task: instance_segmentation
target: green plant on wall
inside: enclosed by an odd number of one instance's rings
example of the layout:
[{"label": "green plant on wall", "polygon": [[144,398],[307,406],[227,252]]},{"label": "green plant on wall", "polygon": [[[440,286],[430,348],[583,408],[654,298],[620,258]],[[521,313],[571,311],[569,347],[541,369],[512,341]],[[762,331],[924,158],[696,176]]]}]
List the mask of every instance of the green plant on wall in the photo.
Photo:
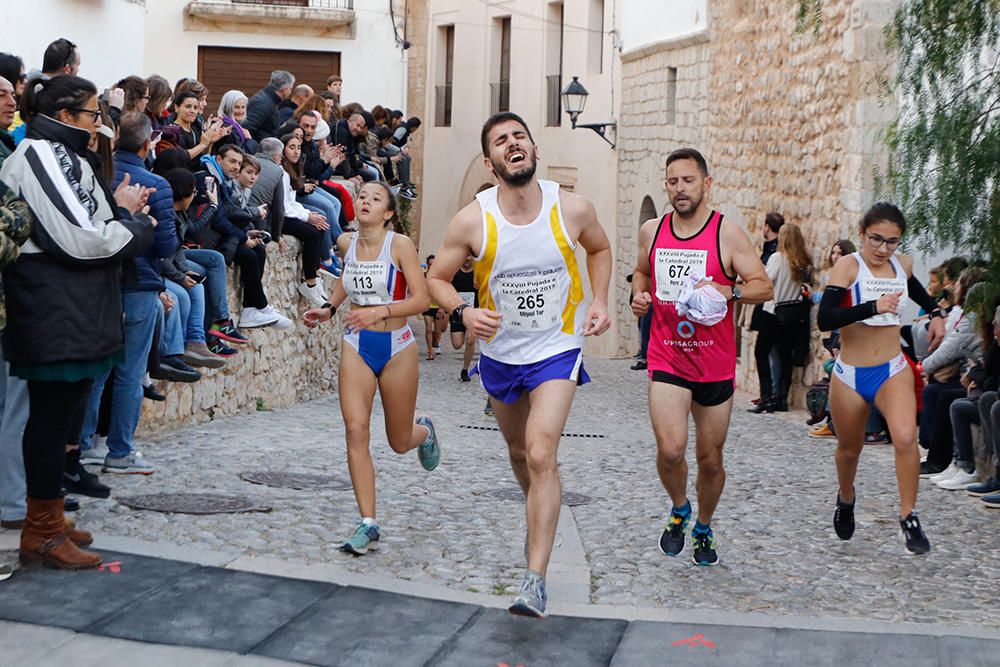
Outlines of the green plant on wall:
[{"label": "green plant on wall", "polygon": [[398,205],[398,215],[400,232],[408,236],[412,237],[412,224],[410,220],[410,215],[412,208],[412,200],[402,197],[397,197]]},{"label": "green plant on wall", "polygon": [[[880,179],[881,196],[897,203],[907,215],[911,244],[925,250],[954,248],[974,260],[987,264],[994,293],[1000,288],[1000,0],[901,0],[885,32],[887,45],[896,54],[898,65],[883,86],[885,94],[898,101],[898,114],[884,136],[890,167]],[[799,29],[820,29],[823,0],[794,0]]]}]

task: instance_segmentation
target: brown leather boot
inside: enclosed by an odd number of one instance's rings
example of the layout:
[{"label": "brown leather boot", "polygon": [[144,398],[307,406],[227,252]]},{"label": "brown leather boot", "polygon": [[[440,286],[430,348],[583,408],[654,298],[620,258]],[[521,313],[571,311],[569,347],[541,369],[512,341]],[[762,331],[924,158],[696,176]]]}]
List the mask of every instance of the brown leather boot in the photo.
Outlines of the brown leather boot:
[{"label": "brown leather boot", "polygon": [[27,501],[27,514],[24,527],[21,534],[19,555],[22,566],[28,568],[45,566],[68,570],[89,569],[98,567],[102,561],[100,555],[81,549],[69,539],[65,531],[63,499],[45,500],[34,499],[29,497]]},{"label": "brown leather boot", "polygon": [[64,516],[64,530],[70,540],[78,546],[87,546],[93,543],[93,535],[88,531],[78,529],[74,519]]}]

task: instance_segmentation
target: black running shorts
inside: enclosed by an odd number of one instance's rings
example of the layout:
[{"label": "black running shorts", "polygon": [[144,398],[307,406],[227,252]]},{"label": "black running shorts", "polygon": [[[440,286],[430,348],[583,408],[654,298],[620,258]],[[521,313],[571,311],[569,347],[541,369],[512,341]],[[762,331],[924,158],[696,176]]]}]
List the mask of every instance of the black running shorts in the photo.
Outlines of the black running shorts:
[{"label": "black running shorts", "polygon": [[692,394],[692,401],[704,407],[709,407],[719,405],[726,402],[734,393],[734,380],[729,380],[710,382],[699,382],[688,380],[665,371],[653,370],[650,375],[652,382],[660,382],[677,386],[690,390]]}]

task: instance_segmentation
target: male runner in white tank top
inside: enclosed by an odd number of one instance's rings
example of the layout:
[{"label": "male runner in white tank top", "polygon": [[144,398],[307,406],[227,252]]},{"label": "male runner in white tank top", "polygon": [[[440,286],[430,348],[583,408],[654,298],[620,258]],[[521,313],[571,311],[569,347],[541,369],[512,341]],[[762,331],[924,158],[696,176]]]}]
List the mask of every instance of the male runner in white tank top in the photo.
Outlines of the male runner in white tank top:
[{"label": "male runner in white tank top", "polygon": [[[478,371],[492,402],[499,427],[508,446],[512,469],[526,497],[528,567],[523,585],[509,610],[513,613],[543,618],[546,604],[544,580],[556,530],[562,491],[557,466],[557,446],[578,384],[588,380],[582,365],[583,336],[601,335],[610,325],[607,302],[612,262],[610,244],[591,203],[579,195],[561,191],[557,184],[535,178],[538,150],[524,121],[511,112],[492,115],[483,128],[481,137],[485,166],[498,179],[498,187],[484,191],[452,219],[427,281],[434,300],[482,342]],[[480,307],[468,307],[452,285],[452,278],[470,254],[473,258]],[[574,251],[578,243],[584,247],[593,301],[585,311],[580,273]]]}]

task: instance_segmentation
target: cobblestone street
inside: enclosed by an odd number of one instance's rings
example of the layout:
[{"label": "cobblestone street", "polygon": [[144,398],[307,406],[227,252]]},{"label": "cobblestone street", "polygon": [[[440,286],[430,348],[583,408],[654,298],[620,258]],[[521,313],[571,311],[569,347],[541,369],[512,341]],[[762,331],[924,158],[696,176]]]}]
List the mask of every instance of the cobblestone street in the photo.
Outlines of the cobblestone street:
[{"label": "cobblestone street", "polygon": [[[802,413],[753,416],[745,412],[747,396],[739,393],[726,452],[727,486],[714,523],[722,565],[715,568],[696,568],[688,558],[666,559],[656,547],[670,505],[655,473],[653,440],[647,413],[645,374],[628,370],[631,360],[589,359],[586,363],[594,382],[580,389],[559,451],[564,491],[589,496],[590,502],[571,508],[589,571],[591,603],[820,617],[944,623],[954,625],[1000,627],[993,610],[1000,569],[994,537],[999,516],[962,493],[941,491],[922,481],[919,508],[934,551],[927,557],[906,556],[898,531],[892,447],[873,447],[864,453],[858,481],[858,529],[852,542],[841,543],[830,526],[835,488],[832,441],[807,439]],[[114,488],[111,500],[84,499],[79,521],[99,535],[130,537],[187,547],[265,556],[303,563],[330,562],[353,571],[441,585],[463,591],[507,595],[518,585],[522,571],[523,505],[488,494],[516,488],[494,419],[483,415],[485,395],[478,382],[459,383],[460,353],[448,350],[434,362],[422,361],[418,413],[432,414],[443,447],[443,463],[433,474],[421,470],[415,453],[398,457],[386,445],[378,403],[372,437],[378,480],[382,549],[359,559],[338,552],[337,544],[351,532],[357,515],[352,491],[294,491],[249,484],[238,476],[243,471],[266,470],[329,474],[347,479],[343,427],[335,396],[276,411],[265,411],[164,433],[140,444],[143,454],[161,469],[153,476],[103,476]],[[273,507],[273,512],[200,516],[133,511],[116,502],[114,496],[179,491],[242,494]],[[693,443],[689,450],[693,502]]]}]

